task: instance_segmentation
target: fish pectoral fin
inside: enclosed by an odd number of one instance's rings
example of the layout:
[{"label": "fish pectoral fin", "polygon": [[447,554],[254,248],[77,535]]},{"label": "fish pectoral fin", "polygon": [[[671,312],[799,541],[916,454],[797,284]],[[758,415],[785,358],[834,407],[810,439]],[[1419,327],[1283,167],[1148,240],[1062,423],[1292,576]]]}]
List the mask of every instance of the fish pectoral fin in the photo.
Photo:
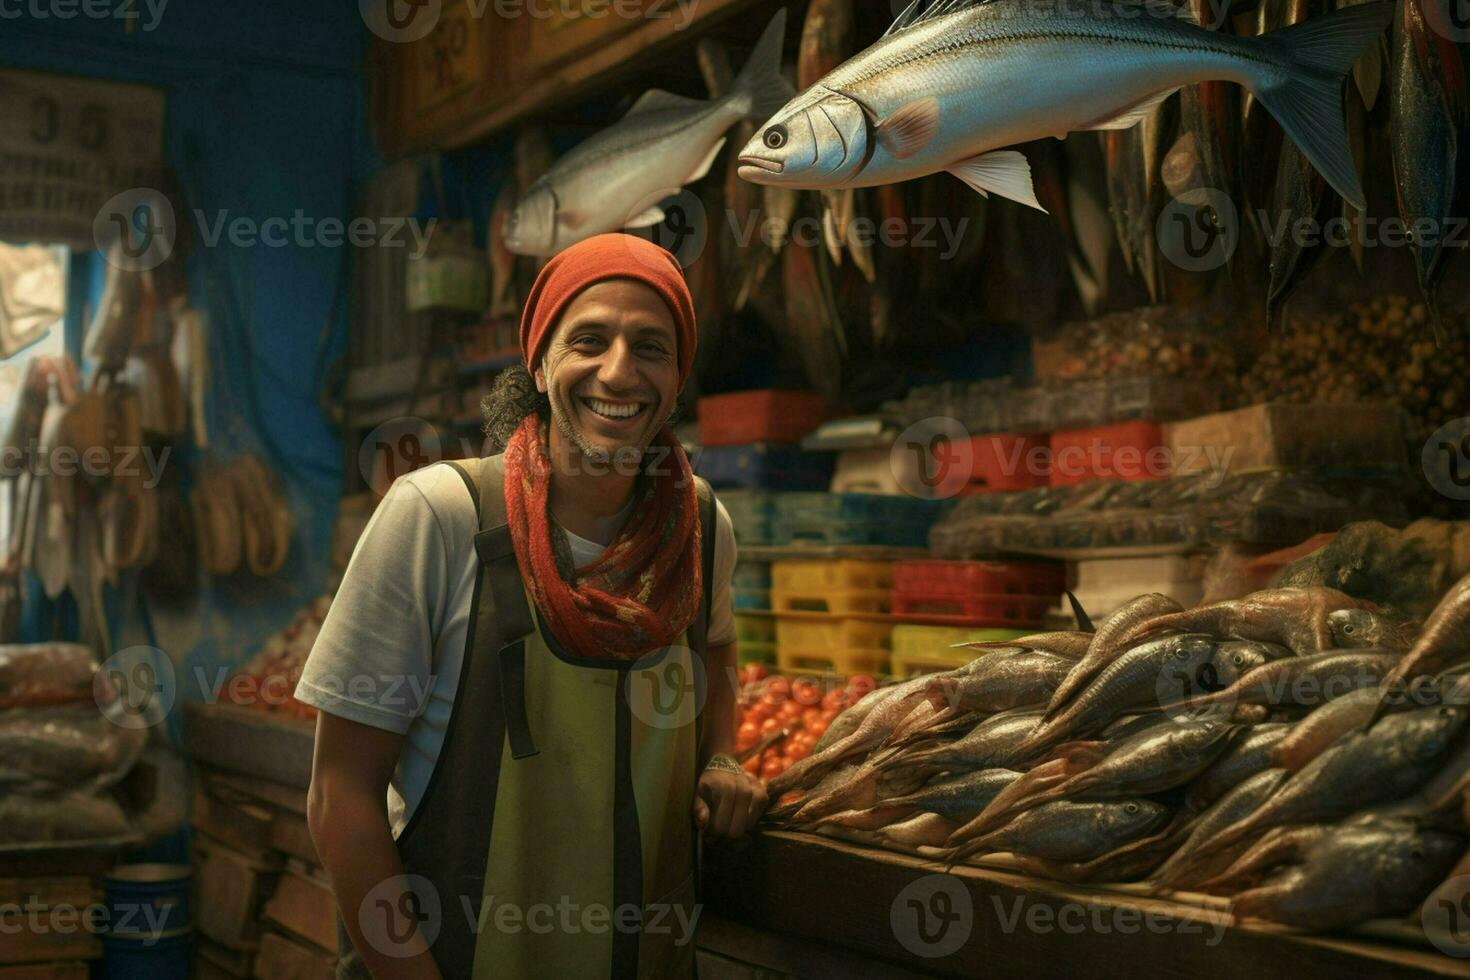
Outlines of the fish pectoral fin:
[{"label": "fish pectoral fin", "polygon": [[726,141],[725,136],[716,141],[702,160],[684,181],[686,185],[702,178],[707,174],[716,158]]},{"label": "fish pectoral fin", "polygon": [[946,169],[985,197],[991,192],[1048,213],[1036,199],[1029,165],[1024,155],[1016,150],[1001,150],[987,153],[952,164]]},{"label": "fish pectoral fin", "polygon": [[938,100],[932,96],[907,103],[876,125],[875,133],[881,145],[897,159],[905,159],[917,153],[932,142],[938,132],[939,110]]},{"label": "fish pectoral fin", "polygon": [[1177,92],[1179,88],[1175,87],[1149,97],[1114,117],[1091,124],[1086,129],[1093,130],[1128,129],[1139,123],[1162,102]]},{"label": "fish pectoral fin", "polygon": [[627,112],[623,118],[629,118],[642,113],[653,111],[671,109],[693,108],[705,104],[700,100],[679,95],[660,89],[650,89],[641,96]]},{"label": "fish pectoral fin", "polygon": [[636,229],[654,226],[662,223],[665,219],[665,212],[660,206],[654,205],[638,215],[632,217],[626,222],[625,227]]}]

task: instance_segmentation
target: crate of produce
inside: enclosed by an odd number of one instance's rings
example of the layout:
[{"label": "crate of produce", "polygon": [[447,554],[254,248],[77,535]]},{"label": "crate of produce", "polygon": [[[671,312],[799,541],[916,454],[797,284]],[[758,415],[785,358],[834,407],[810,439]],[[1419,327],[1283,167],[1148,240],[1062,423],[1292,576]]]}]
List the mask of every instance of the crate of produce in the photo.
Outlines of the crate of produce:
[{"label": "crate of produce", "polygon": [[736,612],[734,617],[737,641],[741,644],[752,643],[770,644],[776,641],[775,619],[768,615],[755,615]]},{"label": "crate of produce", "polygon": [[837,616],[817,613],[782,613],[775,616],[776,643],[778,650],[787,649],[817,650],[830,648],[842,649],[891,650],[892,622],[880,619]]},{"label": "crate of produce", "polygon": [[886,522],[879,521],[840,523],[816,522],[801,522],[778,520],[774,526],[773,533],[777,544],[824,546],[871,546],[917,548],[927,548],[930,523]]},{"label": "crate of produce", "polygon": [[832,493],[859,493],[875,495],[899,495],[913,491],[923,486],[917,458],[911,453],[893,453],[890,447],[843,450],[837,454],[835,470],[830,486]]},{"label": "crate of produce", "polygon": [[1162,427],[1157,423],[1146,421],[1132,421],[1105,426],[1053,432],[1050,439],[1051,453],[1050,486],[1061,487],[1096,479],[1134,481],[1153,480],[1168,476],[1168,458],[1163,443]]},{"label": "crate of produce", "polygon": [[761,545],[773,543],[772,532],[772,523],[775,513],[775,493],[767,490],[725,489],[718,493],[718,499],[730,516],[737,543],[744,545]]},{"label": "crate of produce", "polygon": [[1054,600],[1045,596],[1003,595],[972,595],[956,597],[910,596],[894,593],[891,608],[894,616],[918,622],[963,625],[1009,627],[1040,627]]},{"label": "crate of produce", "polygon": [[1401,410],[1393,403],[1342,403],[1294,404],[1271,402],[1173,423],[1163,428],[1173,476],[1208,472],[1222,478],[1226,470],[1236,472],[1269,468],[1306,469],[1347,474],[1369,471],[1401,471],[1406,468]]},{"label": "crate of produce", "polygon": [[955,644],[1012,640],[1026,635],[1029,630],[1019,629],[963,627],[900,623],[894,626],[891,639],[892,647],[892,672],[895,677],[901,678],[953,669],[968,664],[984,652],[965,648],[955,648]]},{"label": "crate of produce", "polygon": [[1020,491],[1049,484],[1051,450],[1047,436],[1004,433],[974,437],[969,441],[972,460],[970,477],[959,493],[964,494]]},{"label": "crate of produce", "polygon": [[807,650],[777,646],[777,665],[783,672],[791,673],[888,674],[890,669],[891,661],[890,650],[842,649],[817,649]]},{"label": "crate of produce", "polygon": [[890,561],[842,560],[785,560],[774,562],[771,567],[771,586],[774,591],[808,593],[826,591],[864,590],[879,590],[892,588],[894,563]]},{"label": "crate of produce", "polygon": [[890,589],[873,589],[869,590],[829,590],[789,591],[773,590],[770,594],[772,610],[779,613],[794,612],[817,612],[841,615],[865,615],[886,614],[891,608],[892,594]]},{"label": "crate of produce", "polygon": [[777,664],[776,649],[776,643],[739,642],[737,646],[737,660],[739,665],[743,665],[755,663],[773,665]]},{"label": "crate of produce", "polygon": [[695,461],[694,471],[717,488],[741,488],[798,491],[825,491],[830,482],[833,464],[831,454],[808,453],[795,445],[776,443],[753,443],[744,445],[707,447],[700,450]]},{"label": "crate of produce", "polygon": [[1061,562],[908,560],[894,563],[892,577],[894,591],[911,596],[961,596],[973,594],[1016,594],[1042,596],[1059,596],[1066,588],[1066,566]]},{"label": "crate of produce", "polygon": [[732,588],[732,607],[738,611],[768,611],[772,608],[770,591],[766,589],[754,589]]},{"label": "crate of produce", "polygon": [[699,399],[697,407],[700,443],[705,447],[733,446],[759,442],[794,443],[821,425],[825,412],[822,396],[808,392],[764,389],[713,395]]},{"label": "crate of produce", "polygon": [[827,523],[854,523],[861,524],[885,522],[931,525],[945,507],[944,502],[907,496],[861,493],[823,493],[784,493],[776,498],[774,518],[779,522],[803,525]]},{"label": "crate of produce", "polygon": [[732,574],[732,587],[739,589],[758,590],[769,591],[772,581],[772,571],[770,562],[763,562],[751,561],[742,559],[737,561]]}]

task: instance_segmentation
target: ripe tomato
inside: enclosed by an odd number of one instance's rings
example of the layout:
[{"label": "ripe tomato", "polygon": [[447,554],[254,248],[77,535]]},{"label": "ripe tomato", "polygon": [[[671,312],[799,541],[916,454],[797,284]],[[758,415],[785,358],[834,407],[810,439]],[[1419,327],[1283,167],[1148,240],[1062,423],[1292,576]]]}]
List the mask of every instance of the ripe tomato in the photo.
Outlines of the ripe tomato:
[{"label": "ripe tomato", "polygon": [[793,700],[803,706],[811,706],[820,703],[822,696],[821,688],[811,678],[799,678],[791,683],[791,691]]},{"label": "ripe tomato", "polygon": [[760,738],[759,728],[755,723],[747,721],[741,724],[737,730],[735,741],[736,751],[742,751],[754,745]]},{"label": "ripe tomato", "polygon": [[749,675],[750,680],[758,682],[769,676],[770,672],[769,667],[765,664],[757,662],[746,665]]},{"label": "ripe tomato", "polygon": [[876,680],[870,674],[855,674],[850,677],[847,683],[848,699],[849,703],[854,703],[877,688]]},{"label": "ripe tomato", "polygon": [[757,702],[749,707],[745,712],[744,719],[748,721],[752,721],[758,724],[768,718],[772,717],[775,708],[771,705],[763,702]]},{"label": "ripe tomato", "polygon": [[801,713],[801,719],[804,729],[807,729],[821,718],[823,713],[821,709],[813,707],[805,708]]},{"label": "ripe tomato", "polygon": [[794,762],[806,757],[811,753],[811,747],[803,740],[797,740],[788,747],[785,758]]},{"label": "ripe tomato", "polygon": [[783,727],[782,720],[774,717],[768,717],[761,722],[758,729],[759,736],[762,738]]},{"label": "ripe tomato", "polygon": [[782,772],[784,768],[779,757],[772,757],[761,762],[759,773],[761,779],[770,779]]},{"label": "ripe tomato", "polygon": [[841,688],[834,688],[826,693],[822,700],[822,706],[827,709],[839,710],[846,704],[846,691]]},{"label": "ripe tomato", "polygon": [[804,732],[813,736],[818,739],[826,732],[829,726],[828,720],[824,718],[818,718],[818,719],[805,725]]},{"label": "ripe tomato", "polygon": [[790,699],[791,692],[791,685],[789,679],[783,676],[778,675],[768,677],[763,680],[763,700],[770,700],[779,703]]},{"label": "ripe tomato", "polygon": [[801,705],[794,701],[786,701],[781,707],[776,716],[786,725],[795,725],[799,723],[802,717],[803,709]]},{"label": "ripe tomato", "polygon": [[745,760],[741,765],[744,770],[753,776],[759,776],[761,764],[761,760],[759,756],[754,756]]}]

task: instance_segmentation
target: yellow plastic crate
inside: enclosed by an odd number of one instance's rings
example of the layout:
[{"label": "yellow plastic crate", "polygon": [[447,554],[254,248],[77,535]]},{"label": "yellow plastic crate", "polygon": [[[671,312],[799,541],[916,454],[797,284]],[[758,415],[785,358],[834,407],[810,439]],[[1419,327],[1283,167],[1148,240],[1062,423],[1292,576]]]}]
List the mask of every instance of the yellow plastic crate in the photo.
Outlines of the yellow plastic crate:
[{"label": "yellow plastic crate", "polygon": [[803,612],[815,612],[839,615],[866,614],[887,614],[891,608],[891,592],[886,590],[806,591],[784,591],[773,589],[771,594],[772,610],[778,613]]},{"label": "yellow plastic crate", "polygon": [[880,620],[851,618],[809,613],[783,613],[775,616],[776,643],[781,648],[808,650],[838,649],[890,650],[893,623]]},{"label": "yellow plastic crate", "polygon": [[904,678],[951,669],[965,665],[984,653],[964,648],[952,649],[952,645],[957,643],[1011,640],[1027,634],[1026,630],[900,624],[894,626],[891,639],[893,672],[896,677]]},{"label": "yellow plastic crate", "polygon": [[878,590],[891,590],[893,580],[892,561],[865,561],[842,559],[838,560],[785,560],[772,563],[772,590],[784,592],[817,593],[829,591]]},{"label": "yellow plastic crate", "polygon": [[768,643],[737,641],[737,658],[739,666],[751,663],[761,663],[775,665],[777,661],[775,643]]},{"label": "yellow plastic crate", "polygon": [[777,646],[777,665],[785,673],[792,674],[826,672],[848,675],[859,673],[878,674],[888,674],[890,665],[890,651],[853,649],[845,650],[823,649],[807,650]]},{"label": "yellow plastic crate", "polygon": [[760,615],[736,612],[734,616],[737,641],[743,645],[748,643],[773,644],[776,639],[775,619],[769,615]]}]

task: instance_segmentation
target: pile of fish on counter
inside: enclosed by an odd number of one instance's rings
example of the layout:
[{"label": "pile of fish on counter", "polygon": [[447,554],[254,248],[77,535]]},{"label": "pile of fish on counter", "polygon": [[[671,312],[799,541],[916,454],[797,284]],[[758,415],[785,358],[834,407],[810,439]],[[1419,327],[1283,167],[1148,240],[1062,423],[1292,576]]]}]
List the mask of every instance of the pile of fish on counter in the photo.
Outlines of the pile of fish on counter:
[{"label": "pile of fish on counter", "polygon": [[834,720],[813,754],[770,782],[773,822],[958,862],[1005,851],[1028,873],[1075,882],[1146,882],[1154,890],[1229,895],[1234,914],[1322,931],[1415,911],[1438,885],[1470,867],[1465,798],[1470,772],[1470,581],[1469,576],[1453,587],[1421,628],[1325,587],[1276,589],[1186,611],[1161,593],[1139,596],[1092,632],[1049,632],[1005,643],[969,645],[982,652],[964,668],[915,678],[872,693]]}]

